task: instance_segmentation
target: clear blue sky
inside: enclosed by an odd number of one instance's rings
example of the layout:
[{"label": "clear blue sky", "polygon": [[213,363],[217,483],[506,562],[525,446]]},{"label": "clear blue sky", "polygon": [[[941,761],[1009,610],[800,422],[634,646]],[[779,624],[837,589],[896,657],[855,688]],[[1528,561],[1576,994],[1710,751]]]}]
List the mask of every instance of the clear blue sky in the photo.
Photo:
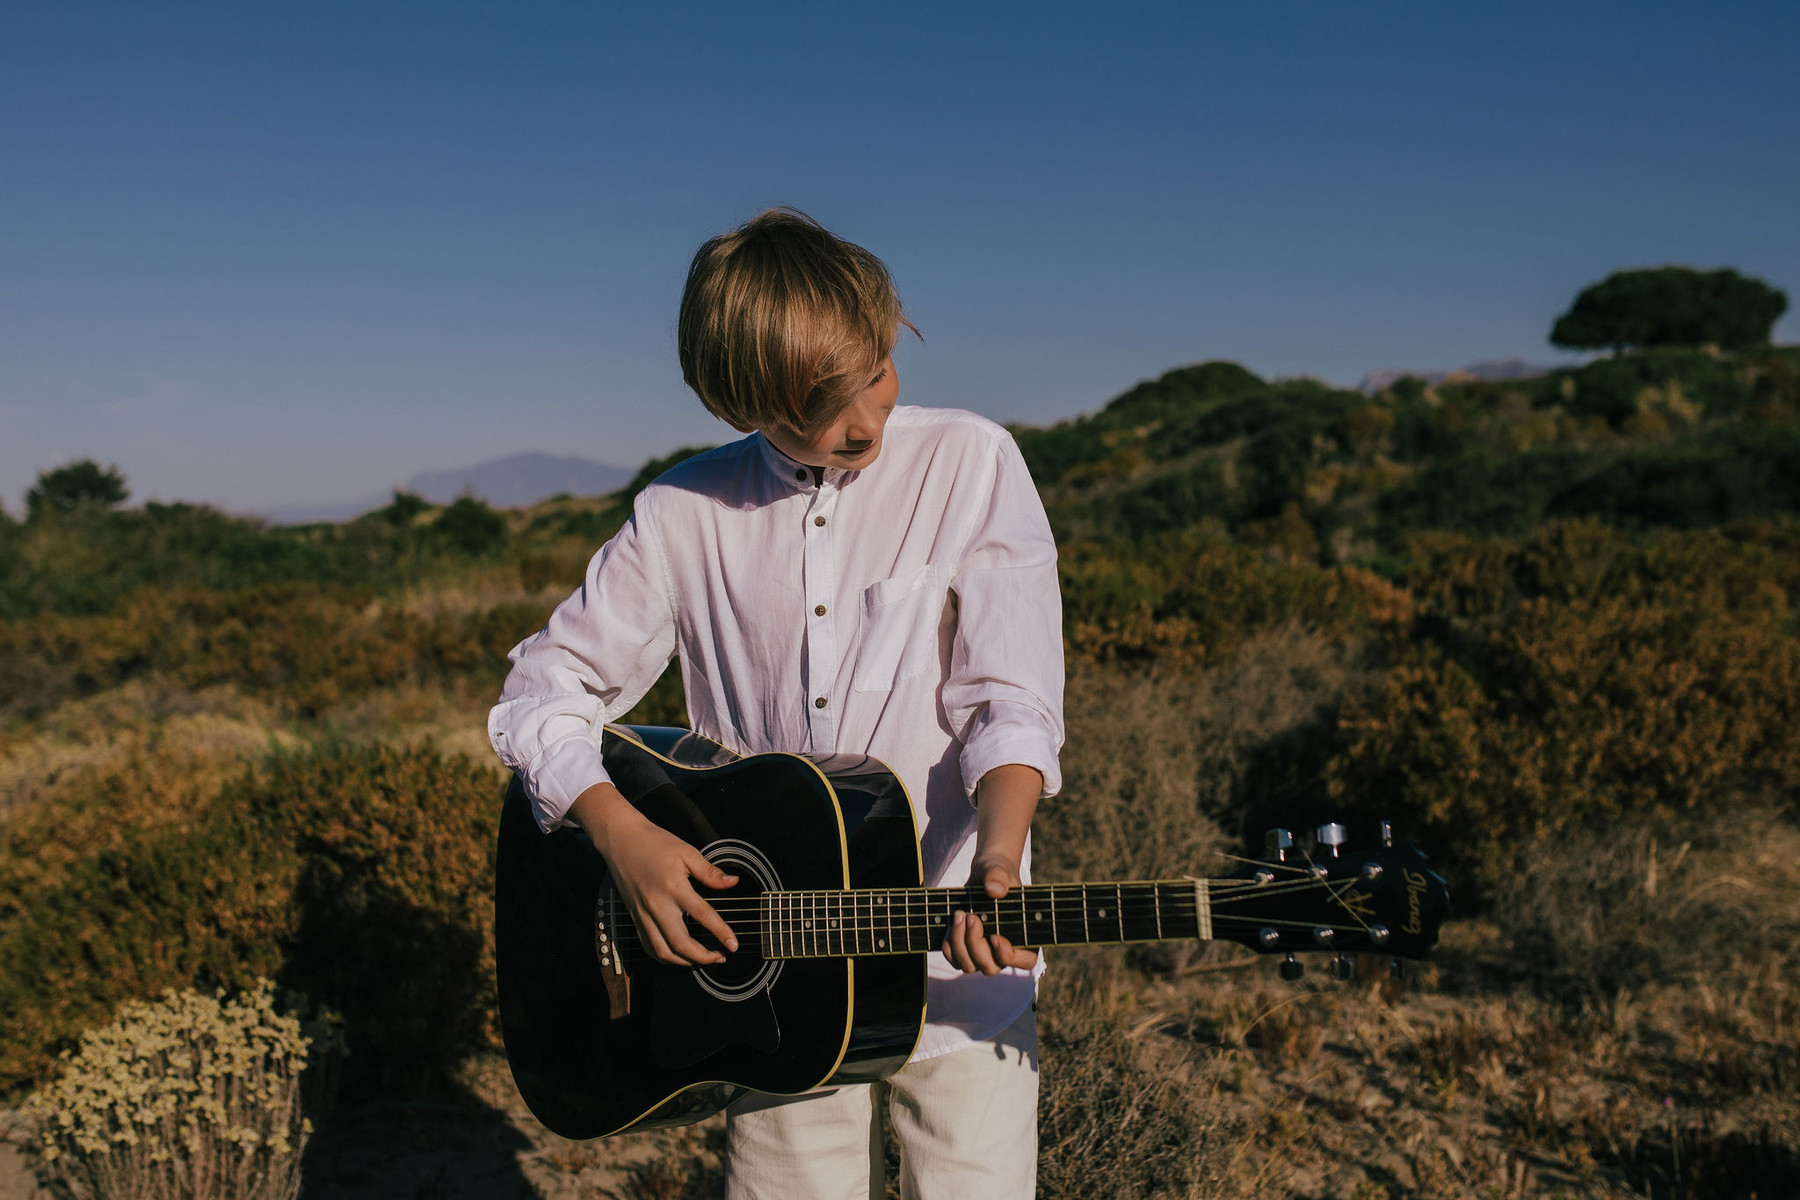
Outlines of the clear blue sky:
[{"label": "clear blue sky", "polygon": [[[358,498],[425,470],[533,448],[629,465],[682,444],[729,437],[681,387],[672,341],[681,274],[698,241],[774,203],[795,204],[886,258],[926,339],[899,357],[903,399],[1038,423],[1094,409],[1138,379],[1209,357],[1349,384],[1373,367],[1447,367],[1512,355],[1553,363],[1547,327],[1580,287],[1619,267],[1675,262],[1735,266],[1800,296],[1800,5],[1768,4],[668,5],[578,3],[112,4],[16,0],[0,9],[0,497],[12,512],[37,471],[82,455],[121,465],[139,498],[208,500],[241,511]],[[1792,312],[1776,337],[1800,341]]]}]

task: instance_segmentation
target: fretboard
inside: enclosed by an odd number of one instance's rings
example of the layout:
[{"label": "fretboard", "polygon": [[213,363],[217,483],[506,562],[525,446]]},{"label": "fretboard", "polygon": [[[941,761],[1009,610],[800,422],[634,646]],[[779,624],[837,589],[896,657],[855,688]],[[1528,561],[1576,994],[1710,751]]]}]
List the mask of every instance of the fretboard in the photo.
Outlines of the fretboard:
[{"label": "fretboard", "polygon": [[777,959],[922,953],[938,949],[956,910],[979,915],[987,932],[1000,935],[1020,946],[1106,944],[1212,938],[1211,881],[1183,879],[1171,881],[1027,885],[996,901],[977,888],[766,892],[759,906],[764,957]]}]

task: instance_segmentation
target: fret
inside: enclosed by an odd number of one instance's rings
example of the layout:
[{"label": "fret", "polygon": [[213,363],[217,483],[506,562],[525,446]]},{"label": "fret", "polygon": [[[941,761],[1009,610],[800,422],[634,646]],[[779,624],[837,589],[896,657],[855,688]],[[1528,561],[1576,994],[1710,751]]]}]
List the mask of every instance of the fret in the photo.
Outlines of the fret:
[{"label": "fret", "polygon": [[1156,936],[1157,940],[1163,940],[1163,927],[1160,898],[1161,888],[1152,883],[1151,889],[1154,908]]},{"label": "fret", "polygon": [[1092,938],[1089,917],[1089,908],[1087,890],[1087,885],[1084,883],[1079,885],[1083,928],[1083,943],[1092,943]]},{"label": "fret", "polygon": [[844,894],[840,892],[827,895],[828,924],[828,949],[831,944],[831,939],[835,939],[835,948],[831,952],[839,956],[849,953],[845,945],[843,913]]},{"label": "fret", "polygon": [[884,894],[883,901],[883,915],[886,925],[887,943],[885,948],[891,951],[895,948],[891,899],[893,895],[889,892]]},{"label": "fret", "polygon": [[1026,886],[1022,885],[1016,890],[1019,909],[1019,933],[1012,939],[1015,945],[1032,945],[1029,915],[1029,909]]}]

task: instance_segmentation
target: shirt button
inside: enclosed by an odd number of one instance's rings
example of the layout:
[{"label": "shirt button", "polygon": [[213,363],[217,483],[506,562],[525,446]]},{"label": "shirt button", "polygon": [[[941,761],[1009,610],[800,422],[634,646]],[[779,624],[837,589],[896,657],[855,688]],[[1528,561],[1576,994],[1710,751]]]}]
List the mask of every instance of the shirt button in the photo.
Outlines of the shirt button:
[{"label": "shirt button", "polygon": [[807,472],[804,470],[797,470],[795,475],[796,481],[804,481],[807,477]]},{"label": "shirt button", "polygon": [[814,707],[821,710],[827,706],[827,699],[824,697],[819,697],[814,700]]},{"label": "shirt button", "polygon": [[822,516],[815,516],[814,521],[815,526],[824,526],[826,523],[826,517]]},{"label": "shirt button", "polygon": [[827,609],[826,605],[820,604],[815,607],[814,612],[816,616],[822,616],[826,615]]}]

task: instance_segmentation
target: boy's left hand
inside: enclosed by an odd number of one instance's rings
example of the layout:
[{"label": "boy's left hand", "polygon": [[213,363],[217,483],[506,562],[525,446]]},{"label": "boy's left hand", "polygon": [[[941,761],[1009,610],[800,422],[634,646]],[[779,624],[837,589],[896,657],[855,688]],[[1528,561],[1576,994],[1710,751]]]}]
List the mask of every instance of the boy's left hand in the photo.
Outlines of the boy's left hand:
[{"label": "boy's left hand", "polygon": [[[956,911],[941,948],[945,959],[965,973],[979,972],[991,976],[1008,967],[1028,969],[1036,965],[1037,953],[1033,950],[1017,948],[1005,937],[987,933],[979,916],[968,912]],[[1020,883],[1017,861],[1008,863],[1003,855],[977,857],[969,881],[969,885],[983,885],[989,898],[1000,899]]]}]

